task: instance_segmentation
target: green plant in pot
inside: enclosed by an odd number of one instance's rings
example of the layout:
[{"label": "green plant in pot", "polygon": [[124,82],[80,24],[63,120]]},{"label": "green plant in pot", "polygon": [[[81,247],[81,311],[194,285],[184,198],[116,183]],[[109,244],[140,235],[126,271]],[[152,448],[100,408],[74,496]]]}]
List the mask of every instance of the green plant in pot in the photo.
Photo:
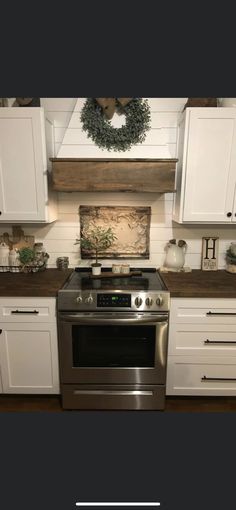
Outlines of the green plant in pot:
[{"label": "green plant in pot", "polygon": [[19,258],[20,262],[23,267],[23,271],[26,271],[26,267],[31,265],[34,262],[35,258],[35,254],[34,250],[28,247],[23,247],[18,250]]},{"label": "green plant in pot", "polygon": [[236,243],[234,242],[232,242],[230,246],[226,252],[226,271],[230,272],[231,273],[236,273]]},{"label": "green plant in pot", "polygon": [[85,231],[84,231],[80,239],[76,239],[76,244],[80,243],[80,244],[85,250],[89,252],[94,253],[95,259],[95,263],[92,263],[92,273],[98,276],[101,272],[101,265],[98,261],[99,254],[107,250],[113,243],[117,238],[113,232],[112,228],[105,229],[99,226],[96,226]]}]

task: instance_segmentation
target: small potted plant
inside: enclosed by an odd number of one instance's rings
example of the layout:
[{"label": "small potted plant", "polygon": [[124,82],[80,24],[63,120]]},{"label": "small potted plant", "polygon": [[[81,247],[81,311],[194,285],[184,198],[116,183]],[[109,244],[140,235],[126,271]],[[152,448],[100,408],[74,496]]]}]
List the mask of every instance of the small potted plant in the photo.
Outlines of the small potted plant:
[{"label": "small potted plant", "polygon": [[232,242],[230,246],[226,252],[226,271],[232,273],[236,273],[236,243],[234,243]]},{"label": "small potted plant", "polygon": [[98,261],[98,255],[103,252],[107,250],[113,243],[117,238],[111,228],[105,229],[99,226],[95,226],[94,228],[89,229],[83,233],[80,239],[76,239],[76,244],[80,243],[80,244],[85,250],[89,252],[93,252],[95,256],[95,263],[91,263],[92,269],[92,273],[95,275],[99,275],[101,272],[101,265]]}]

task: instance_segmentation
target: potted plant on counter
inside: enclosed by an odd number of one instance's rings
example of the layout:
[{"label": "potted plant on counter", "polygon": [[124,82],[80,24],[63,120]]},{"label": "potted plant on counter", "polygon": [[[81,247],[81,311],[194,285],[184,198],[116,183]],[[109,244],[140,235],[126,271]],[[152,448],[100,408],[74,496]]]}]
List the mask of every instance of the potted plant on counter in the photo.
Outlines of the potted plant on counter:
[{"label": "potted plant on counter", "polygon": [[92,273],[95,275],[99,275],[101,272],[101,265],[98,261],[98,256],[109,248],[117,238],[113,232],[112,228],[105,229],[99,226],[95,226],[94,228],[89,229],[83,233],[80,239],[76,239],[76,244],[80,243],[80,244],[86,251],[94,253],[95,257],[95,263],[91,263],[92,269]]},{"label": "potted plant on counter", "polygon": [[236,243],[232,242],[230,246],[226,252],[226,271],[232,273],[236,273]]}]

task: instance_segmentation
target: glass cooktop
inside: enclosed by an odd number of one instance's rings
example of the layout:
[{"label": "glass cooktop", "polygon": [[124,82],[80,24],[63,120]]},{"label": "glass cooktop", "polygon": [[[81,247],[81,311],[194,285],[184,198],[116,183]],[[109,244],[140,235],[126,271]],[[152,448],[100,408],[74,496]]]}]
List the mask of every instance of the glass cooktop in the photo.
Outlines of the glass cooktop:
[{"label": "glass cooktop", "polygon": [[[162,290],[166,290],[164,283],[155,268],[131,268],[131,271],[141,271],[141,276],[133,276],[121,277],[103,278],[91,278],[92,272],[87,268],[76,268],[68,281],[63,288],[63,290],[123,290],[146,291],[151,290],[155,291]],[[103,268],[102,272],[111,271],[111,268]]]}]

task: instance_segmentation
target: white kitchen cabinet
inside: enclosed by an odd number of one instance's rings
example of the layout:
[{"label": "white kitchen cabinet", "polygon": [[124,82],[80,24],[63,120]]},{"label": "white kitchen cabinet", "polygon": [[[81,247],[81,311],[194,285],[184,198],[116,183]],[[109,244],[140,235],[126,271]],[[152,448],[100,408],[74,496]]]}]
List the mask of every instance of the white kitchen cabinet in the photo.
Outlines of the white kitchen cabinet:
[{"label": "white kitchen cabinet", "polygon": [[173,219],[180,223],[215,223],[234,224],[236,220],[236,199],[235,195],[236,183],[236,108],[200,108],[187,108],[180,118],[178,129],[178,137],[177,154],[178,160],[176,172],[176,194],[174,198]]},{"label": "white kitchen cabinet", "polygon": [[44,116],[44,108],[15,107],[11,108],[0,108],[0,222],[29,223],[50,222],[55,220],[57,216],[56,205],[56,194],[51,192],[49,187],[50,173],[50,163],[48,158],[53,156],[53,126]]},{"label": "white kitchen cabinet", "polygon": [[236,299],[174,298],[171,301],[167,372],[167,395],[236,395]]},{"label": "white kitchen cabinet", "polygon": [[[41,394],[59,394],[59,387],[58,351],[57,336],[56,313],[56,298],[9,298],[0,298],[1,319],[0,350],[0,363],[2,386],[2,393]],[[12,316],[12,320],[8,319]]]}]

